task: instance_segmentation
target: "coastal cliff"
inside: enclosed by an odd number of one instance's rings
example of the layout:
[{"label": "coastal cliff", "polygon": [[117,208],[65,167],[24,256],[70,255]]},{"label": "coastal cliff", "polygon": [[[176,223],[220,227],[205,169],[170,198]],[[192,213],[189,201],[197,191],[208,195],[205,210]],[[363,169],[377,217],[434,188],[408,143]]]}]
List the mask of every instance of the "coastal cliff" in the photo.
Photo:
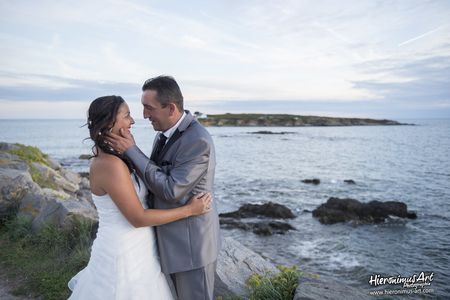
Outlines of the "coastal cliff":
[{"label": "coastal cliff", "polygon": [[206,126],[243,126],[276,127],[294,127],[321,126],[363,126],[386,125],[410,125],[391,120],[381,119],[383,120],[362,118],[341,118],[331,117],[307,116],[284,114],[218,114],[204,115],[198,112],[194,113],[198,118],[199,122]]}]

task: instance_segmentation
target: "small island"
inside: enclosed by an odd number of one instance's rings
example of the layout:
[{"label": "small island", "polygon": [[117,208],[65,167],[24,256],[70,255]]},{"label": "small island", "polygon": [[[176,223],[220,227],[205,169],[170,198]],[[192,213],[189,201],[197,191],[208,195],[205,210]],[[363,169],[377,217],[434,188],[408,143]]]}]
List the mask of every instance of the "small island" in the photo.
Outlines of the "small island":
[{"label": "small island", "polygon": [[384,119],[352,118],[325,117],[315,116],[308,116],[284,114],[233,114],[229,113],[223,114],[210,114],[206,115],[196,111],[194,115],[205,126],[247,126],[270,127],[295,127],[318,126],[363,126],[386,125],[412,125],[410,124],[404,124],[396,121]]}]

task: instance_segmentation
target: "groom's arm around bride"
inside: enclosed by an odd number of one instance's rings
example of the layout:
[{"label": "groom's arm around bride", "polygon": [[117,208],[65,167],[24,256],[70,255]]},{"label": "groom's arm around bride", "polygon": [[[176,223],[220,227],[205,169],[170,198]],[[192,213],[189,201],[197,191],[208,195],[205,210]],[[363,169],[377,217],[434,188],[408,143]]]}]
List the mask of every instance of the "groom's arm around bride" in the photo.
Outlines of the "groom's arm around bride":
[{"label": "groom's arm around bride", "polygon": [[[152,154],[150,159],[135,145],[132,136],[116,137],[110,142],[118,150],[125,150],[124,155],[132,161],[141,177],[151,192],[151,201],[155,208],[162,209],[179,207],[187,202],[192,195],[204,191],[213,192],[215,165],[215,153],[213,141],[207,130],[194,118],[190,112],[183,109],[183,98],[177,83],[172,77],[160,76],[146,81],[142,89],[143,93],[141,101],[144,107],[144,117],[150,120],[155,130],[160,132],[156,137]],[[219,223],[216,205],[216,201],[212,201],[213,208],[210,212],[200,216],[192,217],[156,227],[162,269],[164,273],[171,274],[179,299],[212,299],[213,295],[215,267],[220,245],[219,228]]]}]

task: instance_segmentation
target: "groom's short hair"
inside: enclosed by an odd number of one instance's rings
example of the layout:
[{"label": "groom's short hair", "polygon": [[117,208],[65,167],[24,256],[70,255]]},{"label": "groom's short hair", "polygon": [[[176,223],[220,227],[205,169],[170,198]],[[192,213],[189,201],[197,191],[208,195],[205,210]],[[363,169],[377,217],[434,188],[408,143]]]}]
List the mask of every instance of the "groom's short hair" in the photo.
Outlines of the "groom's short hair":
[{"label": "groom's short hair", "polygon": [[170,76],[161,75],[157,77],[151,78],[145,81],[142,87],[143,92],[147,90],[153,90],[157,92],[156,100],[164,107],[170,103],[174,103],[177,107],[180,112],[184,112],[183,103],[183,96],[181,92],[180,88],[174,78]]}]

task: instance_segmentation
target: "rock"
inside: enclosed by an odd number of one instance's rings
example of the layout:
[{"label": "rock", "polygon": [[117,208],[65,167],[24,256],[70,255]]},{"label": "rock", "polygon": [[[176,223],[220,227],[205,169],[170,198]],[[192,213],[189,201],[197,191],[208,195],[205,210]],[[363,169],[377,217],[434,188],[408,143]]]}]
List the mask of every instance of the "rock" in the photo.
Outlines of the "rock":
[{"label": "rock", "polygon": [[267,222],[267,221],[260,222],[254,223],[256,222],[243,222],[239,220],[235,220],[230,218],[220,218],[220,225],[225,228],[229,229],[232,228],[236,228],[248,231],[251,231],[256,234],[260,235],[269,236],[275,234],[284,234],[290,230],[296,230],[295,228],[286,222],[272,221]]},{"label": "rock", "polygon": [[351,184],[356,184],[356,182],[355,181],[350,179],[351,180],[344,180],[344,183]]},{"label": "rock", "polygon": [[70,182],[75,184],[78,185],[81,183],[81,177],[79,174],[68,169],[61,169],[60,172],[61,175]]},{"label": "rock", "polygon": [[343,282],[337,282],[327,278],[326,279],[321,276],[301,276],[299,279],[299,284],[297,288],[294,296],[294,300],[314,300],[318,299],[331,300],[338,299],[355,300],[359,300],[372,299],[365,292],[342,283]]},{"label": "rock", "polygon": [[[67,179],[59,174],[63,174],[71,176],[70,174],[77,174],[72,172],[62,169],[60,173],[47,166],[34,162],[31,165],[34,170],[33,173],[34,180],[43,188],[62,189],[69,192],[74,193],[80,188],[77,182],[72,182]],[[80,180],[78,175],[78,182]]]},{"label": "rock", "polygon": [[18,215],[24,217],[30,218],[32,221],[32,226],[34,230],[38,230],[47,224],[55,225],[65,229],[70,229],[76,220],[89,222],[94,224],[98,222],[98,217],[96,211],[88,203],[72,198],[66,193],[49,189],[43,189],[37,193],[27,193],[25,197],[22,200]]},{"label": "rock", "polygon": [[20,148],[17,144],[13,144],[4,142],[0,142],[0,151],[4,151],[19,150]]},{"label": "rock", "polygon": [[[62,167],[58,160],[50,159],[37,148],[18,144],[0,143],[0,217],[6,217],[14,213],[31,219],[33,228],[37,230],[46,224],[53,224],[63,228],[70,229],[76,221],[84,221],[97,224],[97,213],[93,204],[89,188],[89,180],[76,173]],[[6,151],[15,150],[14,154]]]},{"label": "rock", "polygon": [[80,189],[90,189],[90,184],[89,179],[85,178],[86,177],[81,177],[81,181],[79,185],[80,187]]},{"label": "rock", "polygon": [[79,157],[79,159],[88,160],[93,156],[89,154],[81,154]]},{"label": "rock", "polygon": [[348,198],[344,199],[330,197],[326,203],[319,206],[313,212],[313,216],[319,219],[320,222],[324,224],[333,224],[339,222],[343,222],[354,221],[358,223],[380,223],[385,221],[390,216],[394,216],[402,218],[408,218],[413,219],[417,218],[416,213],[407,211],[407,205],[401,202],[395,201],[379,202],[381,201],[372,201],[368,203],[362,203],[357,200]]},{"label": "rock", "polygon": [[60,163],[56,159],[49,157],[48,156],[47,160],[49,164],[49,166],[53,169],[57,171],[61,169],[62,167]]},{"label": "rock", "polygon": [[19,160],[17,156],[8,153],[2,152],[0,152],[0,168],[7,169],[14,169],[22,171],[29,171],[29,168],[26,162],[24,161]]},{"label": "rock", "polygon": [[276,136],[276,134],[281,135],[289,134],[293,134],[296,132],[288,132],[284,131],[280,132],[264,131],[257,131],[253,132],[247,132],[250,134],[267,134],[271,135],[275,134]]},{"label": "rock", "polygon": [[226,299],[235,295],[246,298],[248,298],[249,291],[246,287],[246,281],[252,274],[257,273],[261,274],[270,273],[276,274],[278,271],[275,266],[271,263],[267,261],[259,255],[231,238],[226,238],[222,240],[222,248],[217,261],[217,266],[215,284],[214,299],[219,296],[221,296]]},{"label": "rock", "polygon": [[9,216],[12,213],[16,211],[19,207],[22,200],[29,191],[34,192],[39,190],[39,186],[35,183],[33,181],[29,173],[26,171],[14,169],[10,169],[0,168],[0,218]]},{"label": "rock", "polygon": [[320,184],[320,179],[316,179],[317,178],[313,179],[306,179],[302,180],[302,182],[308,184],[312,184],[316,185]]},{"label": "rock", "polygon": [[271,202],[263,204],[245,204],[239,208],[239,210],[232,212],[227,213],[223,213],[219,215],[220,217],[235,218],[246,218],[262,216],[266,217],[275,218],[283,218],[281,219],[290,218],[294,218],[296,217],[289,208],[283,205]]},{"label": "rock", "polygon": [[78,174],[83,178],[85,178],[89,179],[89,172],[79,172]]}]

